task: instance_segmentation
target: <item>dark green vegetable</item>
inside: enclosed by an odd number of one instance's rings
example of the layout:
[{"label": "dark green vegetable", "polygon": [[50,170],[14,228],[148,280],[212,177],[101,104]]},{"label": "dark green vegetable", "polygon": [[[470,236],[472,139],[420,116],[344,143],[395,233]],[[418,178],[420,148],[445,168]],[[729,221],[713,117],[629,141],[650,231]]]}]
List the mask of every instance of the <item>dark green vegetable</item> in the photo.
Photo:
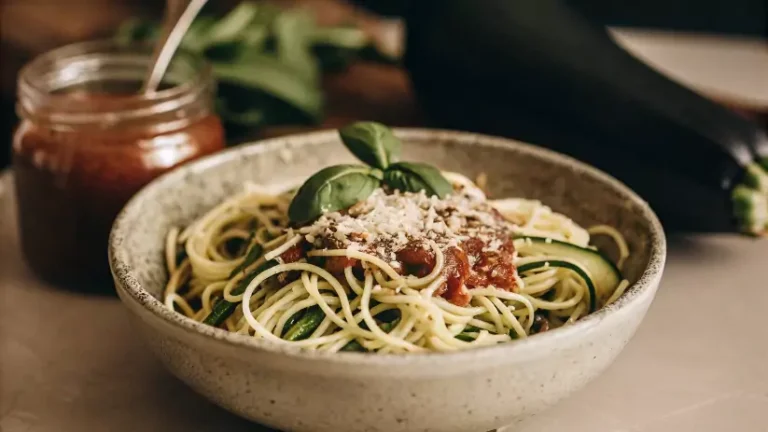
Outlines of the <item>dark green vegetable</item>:
[{"label": "dark green vegetable", "polygon": [[734,211],[739,222],[742,231],[755,234],[768,233],[768,159],[764,159],[757,163],[753,163],[748,165],[744,173],[744,178],[741,184],[736,187],[731,195]]},{"label": "dark green vegetable", "polygon": [[515,236],[514,239],[526,239],[530,242],[519,247],[520,251],[528,250],[551,256],[563,256],[571,258],[580,264],[589,272],[596,291],[597,300],[601,302],[607,301],[623,278],[619,270],[610,260],[597,250],[582,247],[569,243],[540,237],[526,236]]},{"label": "dark green vegetable", "polygon": [[337,165],[322,169],[309,178],[300,188],[290,205],[288,213],[291,220],[296,223],[305,223],[315,219],[324,213],[346,209],[358,202],[366,199],[379,186],[382,176],[381,171],[361,165]]},{"label": "dark green vegetable", "polygon": [[[401,313],[399,309],[391,309],[381,312],[374,317],[379,322],[389,323],[399,319],[401,317]],[[378,304],[375,299],[371,299],[370,307],[375,307],[374,302]]]},{"label": "dark green vegetable", "polygon": [[292,222],[299,224],[308,222],[327,212],[345,209],[367,198],[382,182],[391,188],[411,192],[425,191],[429,196],[436,195],[442,198],[454,191],[451,185],[436,168],[426,164],[411,162],[394,162],[399,156],[401,144],[388,127],[375,122],[357,122],[340,129],[340,135],[346,146],[359,158],[378,167],[384,167],[383,174],[380,169],[354,165],[339,165],[326,168],[316,173],[305,182],[294,197],[289,208],[289,216]]},{"label": "dark green vegetable", "polygon": [[248,267],[254,263],[262,256],[263,252],[263,247],[260,243],[255,243],[249,250],[246,256],[241,264],[240,264],[230,273],[229,278],[233,277],[238,273],[245,270]]},{"label": "dark green vegetable", "polygon": [[314,44],[321,45],[331,46],[348,49],[359,50],[363,49],[371,43],[370,38],[366,35],[364,31],[356,27],[349,25],[342,25],[335,27],[317,27],[312,36]]},{"label": "dark green vegetable", "polygon": [[319,82],[320,69],[317,60],[311,52],[312,36],[314,25],[313,18],[300,10],[290,14],[284,13],[279,15],[275,20],[272,27],[275,34],[277,58],[283,63],[289,66],[299,73],[299,79],[317,86]]},{"label": "dark green vegetable", "polygon": [[[352,340],[339,350],[342,351],[350,351],[363,352],[368,351],[356,340]],[[399,311],[395,311],[399,314],[392,321],[381,323],[379,326],[382,331],[388,333],[397,326],[400,321]],[[382,315],[388,315],[383,317],[384,318],[388,319],[391,317],[386,313],[390,311],[386,311],[374,317],[378,320],[378,319],[382,318]],[[369,329],[367,326],[361,325],[361,328]]]},{"label": "dark green vegetable", "polygon": [[184,260],[188,257],[188,255],[184,246],[182,244],[177,250],[175,260],[176,260],[176,264],[177,266],[181,265]]},{"label": "dark green vegetable", "polygon": [[359,159],[369,165],[382,170],[386,170],[390,164],[398,161],[401,152],[402,144],[400,140],[395,136],[390,128],[382,124],[374,122],[356,122],[339,129],[339,134],[346,147]]},{"label": "dark green vegetable", "polygon": [[743,232],[757,234],[764,233],[768,226],[768,198],[765,193],[745,185],[739,185],[732,191],[732,200],[734,212],[739,221],[740,227]]},{"label": "dark green vegetable", "polygon": [[471,342],[475,340],[475,337],[469,335],[464,333],[461,333],[457,335],[456,334],[455,338],[466,342]]},{"label": "dark green vegetable", "polygon": [[[298,9],[284,9],[265,2],[259,3],[244,1],[223,17],[201,14],[192,24],[182,40],[182,49],[202,55],[212,64],[219,84],[216,109],[227,125],[228,136],[234,132],[251,134],[254,127],[285,124],[316,124],[322,117],[323,98],[319,80],[323,68],[342,69],[355,59],[365,58],[390,62],[385,54],[378,55],[372,40],[362,29],[345,25],[334,27],[318,27],[310,14]],[[114,38],[121,44],[147,43],[156,39],[160,33],[160,23],[129,19],[118,30]]]},{"label": "dark green vegetable", "polygon": [[386,333],[388,333],[397,326],[400,321],[399,317],[394,320],[390,322],[386,322],[382,323],[379,325],[380,329]]},{"label": "dark green vegetable", "polygon": [[[320,64],[321,69],[325,72],[337,72],[343,70],[355,61],[360,61],[371,62],[395,65],[399,65],[399,57],[381,52],[371,41],[360,47],[354,46],[354,38],[359,36],[367,40],[367,36],[362,30],[355,28],[329,28],[323,27],[317,29],[315,36],[315,44],[312,49]],[[325,35],[318,34],[328,28],[329,38],[328,42],[325,41]],[[354,31],[357,36],[343,34],[347,31]],[[338,40],[333,36],[340,30]],[[353,45],[347,48],[347,44]]]},{"label": "dark green vegetable", "polygon": [[352,352],[363,352],[368,351],[356,340],[352,340],[339,350],[341,351]]},{"label": "dark green vegetable", "polygon": [[279,61],[273,54],[259,53],[251,53],[237,64],[225,63],[214,63],[213,69],[220,81],[234,86],[246,88],[257,88],[286,103],[298,110],[308,118],[316,120],[322,116],[322,96],[320,88],[314,82],[305,80],[306,73],[292,65]]},{"label": "dark green vegetable", "polygon": [[248,247],[250,244],[250,239],[245,239],[238,237],[228,238],[224,243],[224,248],[230,256],[234,256],[239,257],[243,255],[248,251]]},{"label": "dark green vegetable", "polygon": [[410,162],[399,162],[390,165],[384,174],[384,183],[391,188],[402,191],[415,192],[423,190],[429,195],[436,195],[442,199],[453,191],[451,184],[445,179],[439,170],[432,166],[426,164]]},{"label": "dark green vegetable", "polygon": [[731,209],[738,229],[743,233],[755,236],[768,236],[768,165],[764,160],[759,163],[748,164],[744,173],[744,177],[741,184],[736,185],[731,192]]},{"label": "dark green vegetable", "polygon": [[118,44],[127,45],[139,41],[143,41],[157,39],[160,29],[157,24],[133,18],[126,21],[120,26],[115,34],[114,39]]},{"label": "dark green vegetable", "polygon": [[[239,303],[233,303],[222,299],[214,304],[211,312],[203,321],[203,323],[217,327],[223,323],[234,311]],[[232,291],[233,296],[242,294],[253,279],[261,273],[278,264],[277,260],[270,260],[261,265],[247,274],[237,285]]]},{"label": "dark green vegetable", "polygon": [[[189,28],[182,41],[182,48],[189,51],[196,52],[201,52],[210,46],[208,35],[209,35],[209,31],[216,23],[216,19],[209,16],[199,16]],[[147,38],[144,40],[151,40],[155,37]]]},{"label": "dark green vegetable", "polygon": [[296,341],[308,338],[319,326],[325,317],[325,314],[319,306],[311,306],[306,312],[288,331],[282,338],[288,341]]},{"label": "dark green vegetable", "polygon": [[471,325],[467,325],[461,333],[455,336],[458,339],[466,342],[470,342],[474,341],[477,337],[467,334],[470,333],[476,333],[480,331],[480,329],[476,327]]},{"label": "dark green vegetable", "polygon": [[241,2],[225,16],[219,20],[211,23],[206,29],[207,37],[202,48],[224,42],[237,41],[242,37],[242,34],[248,30],[251,23],[257,16],[260,8],[255,3]]},{"label": "dark green vegetable", "polygon": [[517,270],[519,274],[532,270],[550,267],[557,267],[571,270],[578,274],[585,282],[588,288],[589,294],[589,311],[590,313],[595,311],[597,307],[597,297],[595,287],[593,282],[587,274],[578,266],[566,261],[542,259],[543,260],[527,263],[519,266]]},{"label": "dark green vegetable", "polygon": [[304,315],[308,309],[302,309],[291,316],[285,323],[281,332],[281,337],[284,337],[288,330],[292,328]]},{"label": "dark green vegetable", "polygon": [[409,0],[406,17],[407,41],[405,62],[416,93],[428,117],[441,127],[505,136],[554,148],[605,170],[638,192],[659,215],[666,228],[690,231],[742,231],[767,234],[764,200],[752,200],[744,210],[741,190],[732,200],[732,192],[752,164],[768,156],[768,136],[760,125],[672,81],[622,48],[602,24],[589,22],[564,0],[467,1],[461,0]]}]

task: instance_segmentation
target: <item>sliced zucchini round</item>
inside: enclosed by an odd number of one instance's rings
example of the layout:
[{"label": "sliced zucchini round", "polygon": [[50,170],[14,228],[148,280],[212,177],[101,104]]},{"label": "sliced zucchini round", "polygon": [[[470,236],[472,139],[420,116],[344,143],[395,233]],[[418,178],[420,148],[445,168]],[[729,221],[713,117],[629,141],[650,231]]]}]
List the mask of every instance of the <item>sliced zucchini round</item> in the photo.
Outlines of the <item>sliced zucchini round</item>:
[{"label": "sliced zucchini round", "polygon": [[[591,280],[594,290],[593,297],[596,303],[602,305],[608,300],[623,278],[616,265],[598,251],[582,247],[566,242],[539,237],[523,236],[515,236],[515,240],[520,239],[525,241],[514,244],[520,252],[540,253],[546,256],[567,258],[581,265],[588,273],[585,278]],[[522,268],[528,265],[520,266],[517,271],[522,272]],[[553,265],[553,260],[545,261]]]},{"label": "sliced zucchini round", "polygon": [[567,261],[543,259],[542,260],[524,264],[518,267],[518,272],[521,273],[541,268],[549,268],[554,267],[565,268],[573,271],[579,275],[585,282],[588,288],[589,294],[589,311],[590,313],[595,311],[597,307],[596,300],[596,288],[594,282],[586,272],[579,266]]}]

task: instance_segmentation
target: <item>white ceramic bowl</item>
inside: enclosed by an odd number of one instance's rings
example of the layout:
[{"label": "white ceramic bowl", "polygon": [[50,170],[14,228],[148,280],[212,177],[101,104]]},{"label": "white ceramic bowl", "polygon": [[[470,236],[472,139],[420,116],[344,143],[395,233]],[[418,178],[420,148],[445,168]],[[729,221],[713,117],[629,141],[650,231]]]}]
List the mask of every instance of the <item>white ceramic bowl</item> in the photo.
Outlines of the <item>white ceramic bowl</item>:
[{"label": "white ceramic bowl", "polygon": [[152,182],[132,199],[115,222],[109,245],[110,261],[118,292],[150,347],[171,372],[201,394],[230,411],[263,424],[290,431],[485,431],[509,424],[549,406],[578,389],[602,372],[617,356],[641,322],[655,294],[664,265],[666,249],[662,228],[647,204],[619,182],[605,174],[565,156],[509,140],[459,132],[401,129],[396,132],[404,141],[404,159],[428,161],[445,170],[460,172],[472,177],[483,171],[488,175],[494,197],[517,196],[538,199],[582,224],[609,223],[626,235],[632,252],[624,273],[633,283],[619,301],[570,326],[511,343],[450,354],[375,355],[360,353],[323,353],[294,350],[200,324],[167,310],[158,299],[167,279],[162,254],[165,234],[171,226],[187,224],[229,195],[240,191],[245,180],[267,185],[295,184],[322,167],[352,160],[333,131],[279,138],[235,148],[182,167]]}]

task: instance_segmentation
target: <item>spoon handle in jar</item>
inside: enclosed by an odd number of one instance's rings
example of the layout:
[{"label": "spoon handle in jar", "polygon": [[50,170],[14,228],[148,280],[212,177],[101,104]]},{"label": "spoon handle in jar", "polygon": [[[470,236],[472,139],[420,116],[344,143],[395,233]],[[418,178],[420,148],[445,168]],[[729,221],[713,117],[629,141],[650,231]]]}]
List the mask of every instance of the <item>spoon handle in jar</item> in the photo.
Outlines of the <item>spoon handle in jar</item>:
[{"label": "spoon handle in jar", "polygon": [[156,45],[151,67],[144,82],[142,93],[152,93],[156,91],[162,80],[178,47],[187,31],[208,0],[168,0],[163,35]]}]

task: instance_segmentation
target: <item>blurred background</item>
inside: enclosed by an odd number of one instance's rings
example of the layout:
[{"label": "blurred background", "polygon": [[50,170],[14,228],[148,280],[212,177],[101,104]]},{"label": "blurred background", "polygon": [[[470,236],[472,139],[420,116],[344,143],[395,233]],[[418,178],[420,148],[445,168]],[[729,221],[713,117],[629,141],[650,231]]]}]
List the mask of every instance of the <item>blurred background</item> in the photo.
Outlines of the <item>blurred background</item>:
[{"label": "blurred background", "polygon": [[[64,44],[101,37],[110,37],[129,19],[161,20],[164,2],[156,0],[5,0],[0,3],[1,32],[0,61],[0,168],[9,164],[10,137],[17,121],[14,111],[16,80],[19,69],[34,56]],[[611,26],[721,34],[732,36],[767,37],[766,0],[568,0],[572,4],[595,21]],[[395,125],[419,124],[423,121],[410,90],[407,77],[398,65],[360,60],[340,70],[325,73],[321,84],[326,100],[323,118],[317,126],[335,126],[352,117],[375,119]],[[399,27],[395,22],[362,10],[353,1],[335,0],[295,0],[274,2],[283,7],[304,6],[314,14],[320,24],[355,23],[379,40],[386,50],[397,54]],[[278,134],[296,130],[296,127],[245,127],[236,139]],[[399,10],[404,0],[367,0],[366,4],[380,13],[387,14]],[[214,0],[207,7],[213,13],[223,13],[237,4],[236,0]]]},{"label": "blurred background", "polygon": [[[480,34],[471,48],[461,52],[462,31],[436,31],[438,41],[412,56],[428,60],[409,63],[414,85],[403,67],[404,25],[396,16],[407,4],[434,5],[448,0],[247,0],[264,16],[246,22],[247,31],[214,40],[210,26],[221,25],[246,2],[234,0],[210,0],[195,31],[190,30],[187,47],[204,38],[202,54],[220,68],[217,113],[225,120],[228,144],[311,129],[336,127],[361,118],[396,126],[435,126],[435,113],[443,114],[443,124],[501,135],[493,127],[501,125],[520,139],[548,146],[559,139],[530,140],[520,136],[533,122],[524,115],[539,116],[541,135],[560,133],[561,151],[578,150],[577,157],[620,178],[653,205],[667,229],[675,225],[689,231],[768,234],[768,213],[754,203],[768,203],[768,158],[747,191],[750,207],[731,205],[730,185],[721,180],[743,174],[730,169],[746,131],[757,144],[764,144],[768,122],[768,0],[563,0],[599,26],[609,26],[618,43],[663,72],[725,107],[643,73],[646,69],[619,49],[600,30],[585,37],[597,43],[580,50],[581,22],[548,21],[539,9],[544,0],[452,0],[455,11],[491,10],[490,16],[475,17]],[[614,369],[612,384],[593,388],[615,405],[573,405],[554,430],[573,430],[572,417],[611,422],[623,415],[632,422],[651,419],[648,413],[664,405],[672,425],[680,412],[710,427],[695,430],[726,430],[724,424],[752,409],[762,418],[766,411],[757,398],[730,399],[744,384],[761,385],[762,370],[743,366],[743,358],[761,358],[760,325],[741,325],[745,316],[762,320],[747,307],[764,291],[766,243],[740,237],[671,237],[670,264],[656,314],[622,369]],[[218,425],[219,418],[190,396],[141,351],[112,299],[71,295],[52,290],[22,264],[20,237],[16,234],[14,204],[0,207],[0,245],[0,273],[1,316],[25,331],[6,337],[12,326],[0,323],[0,337],[11,340],[10,361],[3,357],[0,364],[22,365],[3,388],[8,393],[9,409],[0,409],[0,431],[4,418],[26,424],[38,414],[62,431],[57,416],[94,423],[114,414],[130,425],[140,417],[124,406],[156,407],[155,401],[174,399],[189,425],[201,418]],[[19,122],[15,111],[18,73],[33,57],[70,43],[112,37],[127,43],[151,39],[163,17],[164,0],[0,0],[0,199],[14,195],[8,185],[12,135]],[[17,219],[28,223],[30,255],[58,270],[97,267],[108,277],[104,247],[112,219],[126,199],[111,189],[131,189],[131,164],[104,151],[100,158],[118,163],[95,164],[72,194],[59,181],[34,183],[43,171],[46,141],[42,139],[41,151],[30,151],[27,208]],[[722,337],[722,356],[712,356],[712,331],[700,332],[701,314],[710,304],[723,321],[740,323],[738,337]],[[312,57],[295,69],[260,60],[274,60],[275,40],[298,40],[302,56],[310,45]],[[302,18],[292,14],[293,28],[274,37],[274,15],[302,9],[317,23],[308,37]],[[539,22],[523,14],[509,14],[518,25],[492,23],[494,5],[526,5]],[[73,332],[59,323],[80,319],[86,309],[100,325]],[[510,49],[493,51],[497,37],[481,37],[484,29],[494,24],[495,36],[509,32]],[[653,368],[654,378],[643,390],[631,384],[642,381],[637,368]],[[473,110],[492,118],[490,124],[465,124]],[[732,297],[724,308],[723,292],[736,288],[756,290]],[[599,79],[579,79],[579,73],[595,64]],[[134,170],[154,177],[170,165]],[[124,383],[144,374],[153,382],[129,386]],[[628,405],[624,396],[627,387],[639,392]],[[430,98],[423,95],[436,83],[443,87]],[[694,410],[670,403],[675,398],[687,401]],[[489,47],[485,64],[473,55]],[[465,15],[448,23],[463,30]],[[753,100],[754,113],[737,103]],[[12,173],[19,192],[19,162]],[[80,394],[79,379],[93,392]],[[573,16],[559,7],[556,19]],[[57,149],[61,136],[50,138],[51,148]],[[712,83],[725,83],[726,89],[705,88]],[[86,400],[106,409],[94,413]],[[140,160],[152,146],[135,152]],[[32,314],[20,304],[36,304]],[[177,411],[165,413],[171,425]],[[529,47],[526,32],[538,43]],[[233,72],[223,81],[220,70]]]}]

